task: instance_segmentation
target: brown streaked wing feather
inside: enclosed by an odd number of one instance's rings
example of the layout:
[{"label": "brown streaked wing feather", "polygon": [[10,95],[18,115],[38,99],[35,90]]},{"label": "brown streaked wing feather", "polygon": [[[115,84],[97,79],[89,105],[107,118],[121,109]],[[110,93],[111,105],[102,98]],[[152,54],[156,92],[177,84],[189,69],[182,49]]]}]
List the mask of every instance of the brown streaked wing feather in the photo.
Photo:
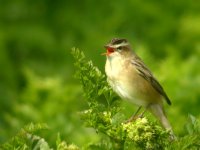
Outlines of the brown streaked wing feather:
[{"label": "brown streaked wing feather", "polygon": [[165,99],[168,104],[171,105],[171,102],[164,90],[157,80],[155,79],[150,70],[149,70],[138,56],[137,56],[133,58],[135,59],[130,62],[135,66],[139,73],[143,78],[149,82],[150,82],[154,89],[162,95]]}]

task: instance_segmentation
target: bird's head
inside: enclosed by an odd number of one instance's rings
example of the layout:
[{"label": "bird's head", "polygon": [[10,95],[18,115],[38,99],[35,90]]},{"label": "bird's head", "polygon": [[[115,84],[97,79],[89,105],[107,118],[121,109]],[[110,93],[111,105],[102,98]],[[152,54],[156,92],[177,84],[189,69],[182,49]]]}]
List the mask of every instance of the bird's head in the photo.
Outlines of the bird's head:
[{"label": "bird's head", "polygon": [[128,52],[129,50],[130,52],[130,45],[126,39],[119,38],[115,38],[111,40],[108,44],[104,46],[106,48],[107,52],[103,54],[109,56],[122,55]]}]

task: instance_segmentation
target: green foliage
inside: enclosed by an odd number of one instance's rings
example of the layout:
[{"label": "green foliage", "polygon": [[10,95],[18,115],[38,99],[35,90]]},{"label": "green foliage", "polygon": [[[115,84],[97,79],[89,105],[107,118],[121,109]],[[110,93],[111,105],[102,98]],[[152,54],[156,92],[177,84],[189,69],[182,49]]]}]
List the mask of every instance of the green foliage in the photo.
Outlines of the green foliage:
[{"label": "green foliage", "polygon": [[[170,132],[163,129],[157,123],[152,121],[145,117],[143,118],[139,118],[132,122],[126,123],[124,121],[125,118],[121,111],[121,107],[119,104],[119,98],[115,95],[111,89],[107,84],[105,75],[101,73],[99,69],[93,65],[92,61],[87,61],[83,52],[75,48],[71,51],[75,59],[75,65],[77,69],[76,74],[76,78],[78,78],[83,88],[84,93],[84,98],[87,103],[89,108],[85,110],[80,113],[82,119],[86,127],[89,127],[94,129],[100,138],[99,142],[93,142],[87,143],[81,147],[82,149],[89,150],[100,150],[109,149],[107,150],[120,149],[128,150],[135,149],[150,149],[177,150],[190,149],[195,150],[200,148],[200,123],[198,119],[191,115],[190,114],[188,118],[188,122],[184,125],[187,132],[184,136],[180,136],[176,139],[172,141],[170,138]],[[0,146],[1,149],[6,150],[15,149],[30,150],[34,149],[49,150],[57,149],[55,150],[79,150],[80,148],[73,144],[69,144],[65,141],[61,140],[60,134],[58,134],[56,142],[54,149],[50,142],[41,136],[41,131],[45,129],[49,131],[50,130],[46,124],[33,124],[31,123],[20,130],[18,134],[12,138],[12,139]]]},{"label": "green foliage", "polygon": [[[19,133],[10,140],[4,144],[0,146],[0,149],[7,150],[53,150],[53,148],[50,148],[50,144],[43,138],[39,136],[38,135],[40,131],[45,129],[49,129],[47,125],[45,124],[35,124],[31,123],[20,130]],[[79,150],[79,148],[75,145],[73,144],[67,145],[66,142],[61,140],[60,135],[58,135],[56,143],[56,150]]]},{"label": "green foliage", "polygon": [[18,150],[23,150],[40,149],[45,149],[50,150],[48,143],[42,138],[41,137],[36,135],[35,133],[41,130],[48,129],[48,126],[45,124],[32,124],[32,123],[26,126],[22,129],[21,130],[18,134],[9,141],[1,146],[2,149],[7,150],[15,149]]},{"label": "green foliage", "polygon": [[187,132],[190,134],[188,135],[200,134],[200,121],[196,119],[193,115],[189,114],[188,119],[188,121],[185,126],[186,126]]},{"label": "green foliage", "polygon": [[145,149],[153,149],[151,148],[163,149],[169,142],[168,140],[169,134],[167,131],[163,131],[163,129],[157,125],[149,122],[147,118],[137,119],[135,122],[126,124],[122,123],[123,115],[120,111],[119,102],[118,98],[114,94],[110,88],[107,84],[105,76],[101,73],[97,67],[95,67],[91,61],[86,61],[84,54],[79,50],[74,48],[72,52],[75,59],[75,66],[77,67],[76,76],[80,81],[83,88],[86,101],[88,103],[89,109],[84,111],[81,113],[83,121],[87,127],[91,127],[95,129],[97,133],[102,133],[107,136],[109,142],[105,145],[105,141],[98,146],[107,149],[124,149],[128,148],[129,149],[131,145]]},{"label": "green foliage", "polygon": [[[151,1],[129,0],[125,1],[117,0],[108,1],[104,0],[98,2],[89,0],[84,1],[78,0],[71,1],[67,0],[52,1],[48,0],[43,1],[39,0],[30,1],[24,0],[4,0],[0,2],[0,99],[0,143],[6,142],[25,125],[31,122],[46,122],[51,129],[44,133],[45,140],[53,147],[56,148],[56,135],[59,131],[68,143],[74,143],[79,146],[84,146],[90,143],[95,147],[99,147],[98,142],[102,135],[96,134],[95,130],[100,133],[99,129],[84,128],[77,112],[81,110],[89,109],[82,95],[81,85],[73,77],[74,72],[73,59],[70,53],[73,46],[80,47],[99,69],[104,74],[105,57],[99,57],[103,50],[103,45],[107,43],[111,38],[118,37],[127,38],[131,44],[134,51],[141,57],[161,83],[172,102],[172,106],[166,106],[166,112],[176,134],[182,137],[187,135],[193,139],[193,134],[196,130],[192,130],[194,126],[190,124],[184,128],[185,122],[190,122],[186,117],[189,113],[192,114],[199,120],[200,116],[199,110],[200,102],[200,60],[199,62],[200,54],[200,3],[195,1],[187,0],[155,0]],[[90,98],[90,105],[97,105],[92,117],[99,115],[103,118],[103,112],[106,112],[114,120],[116,124],[123,122],[133,112],[135,107],[124,102],[120,105],[125,107],[119,107],[119,100],[111,90],[106,94]],[[110,146],[109,139],[106,135],[99,145],[105,149]],[[116,109],[116,115],[110,113],[109,107]],[[191,140],[185,137],[181,145]],[[84,121],[85,124],[96,124],[93,118],[93,123]],[[108,88],[106,80],[102,79],[104,83],[106,88]],[[189,128],[191,135],[189,135],[186,128]],[[108,120],[101,124],[109,124]],[[92,95],[95,96],[95,87]],[[110,97],[114,96],[113,103]],[[98,104],[94,104],[97,98]],[[99,109],[101,113],[97,113]]]},{"label": "green foliage", "polygon": [[197,120],[194,116],[190,115],[188,116],[188,120],[186,124],[185,125],[185,129],[187,130],[187,134],[183,137],[179,137],[177,141],[173,142],[172,145],[169,145],[169,149],[175,149],[175,148],[179,150],[186,150],[190,149],[193,150],[193,149],[195,150],[200,148],[200,124],[199,119]]},{"label": "green foliage", "polygon": [[56,144],[56,148],[57,146],[56,150],[79,150],[79,149],[76,145],[72,144],[68,144],[64,141],[61,140],[60,135],[59,133],[57,139]]},{"label": "green foliage", "polygon": [[188,134],[183,137],[178,137],[178,139],[174,141],[169,141],[170,133],[164,130],[156,123],[151,122],[146,118],[140,118],[130,123],[123,123],[124,116],[120,111],[119,100],[109,87],[106,81],[105,75],[101,73],[97,67],[95,67],[91,61],[87,61],[83,52],[75,48],[71,51],[75,59],[75,65],[77,69],[76,76],[79,80],[82,85],[84,92],[84,96],[89,107],[89,109],[82,112],[81,116],[86,126],[94,128],[96,132],[100,134],[102,138],[108,140],[103,140],[97,144],[93,143],[88,145],[87,149],[131,149],[135,148],[142,149],[185,149],[196,148],[200,147],[200,125],[198,120],[194,116],[190,115],[186,127]]}]

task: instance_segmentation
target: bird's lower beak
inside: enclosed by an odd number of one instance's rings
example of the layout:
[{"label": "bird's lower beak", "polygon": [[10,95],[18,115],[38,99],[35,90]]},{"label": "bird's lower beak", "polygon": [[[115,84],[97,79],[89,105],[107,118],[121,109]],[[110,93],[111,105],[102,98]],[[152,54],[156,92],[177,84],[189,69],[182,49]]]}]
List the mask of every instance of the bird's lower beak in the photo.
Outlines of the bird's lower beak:
[{"label": "bird's lower beak", "polygon": [[[110,46],[106,45],[103,47],[107,50],[109,47]],[[101,55],[108,55],[107,51],[106,53],[102,53]]]},{"label": "bird's lower beak", "polygon": [[107,53],[101,53],[101,55],[107,55]]}]

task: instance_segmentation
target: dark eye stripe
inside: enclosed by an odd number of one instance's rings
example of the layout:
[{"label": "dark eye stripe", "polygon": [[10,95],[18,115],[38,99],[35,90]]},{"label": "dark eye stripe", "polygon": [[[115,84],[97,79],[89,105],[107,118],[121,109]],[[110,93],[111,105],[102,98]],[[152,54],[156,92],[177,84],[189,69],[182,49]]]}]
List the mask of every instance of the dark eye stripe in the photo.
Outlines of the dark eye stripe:
[{"label": "dark eye stripe", "polygon": [[121,49],[124,47],[120,46],[116,48],[119,50],[123,50]]}]

